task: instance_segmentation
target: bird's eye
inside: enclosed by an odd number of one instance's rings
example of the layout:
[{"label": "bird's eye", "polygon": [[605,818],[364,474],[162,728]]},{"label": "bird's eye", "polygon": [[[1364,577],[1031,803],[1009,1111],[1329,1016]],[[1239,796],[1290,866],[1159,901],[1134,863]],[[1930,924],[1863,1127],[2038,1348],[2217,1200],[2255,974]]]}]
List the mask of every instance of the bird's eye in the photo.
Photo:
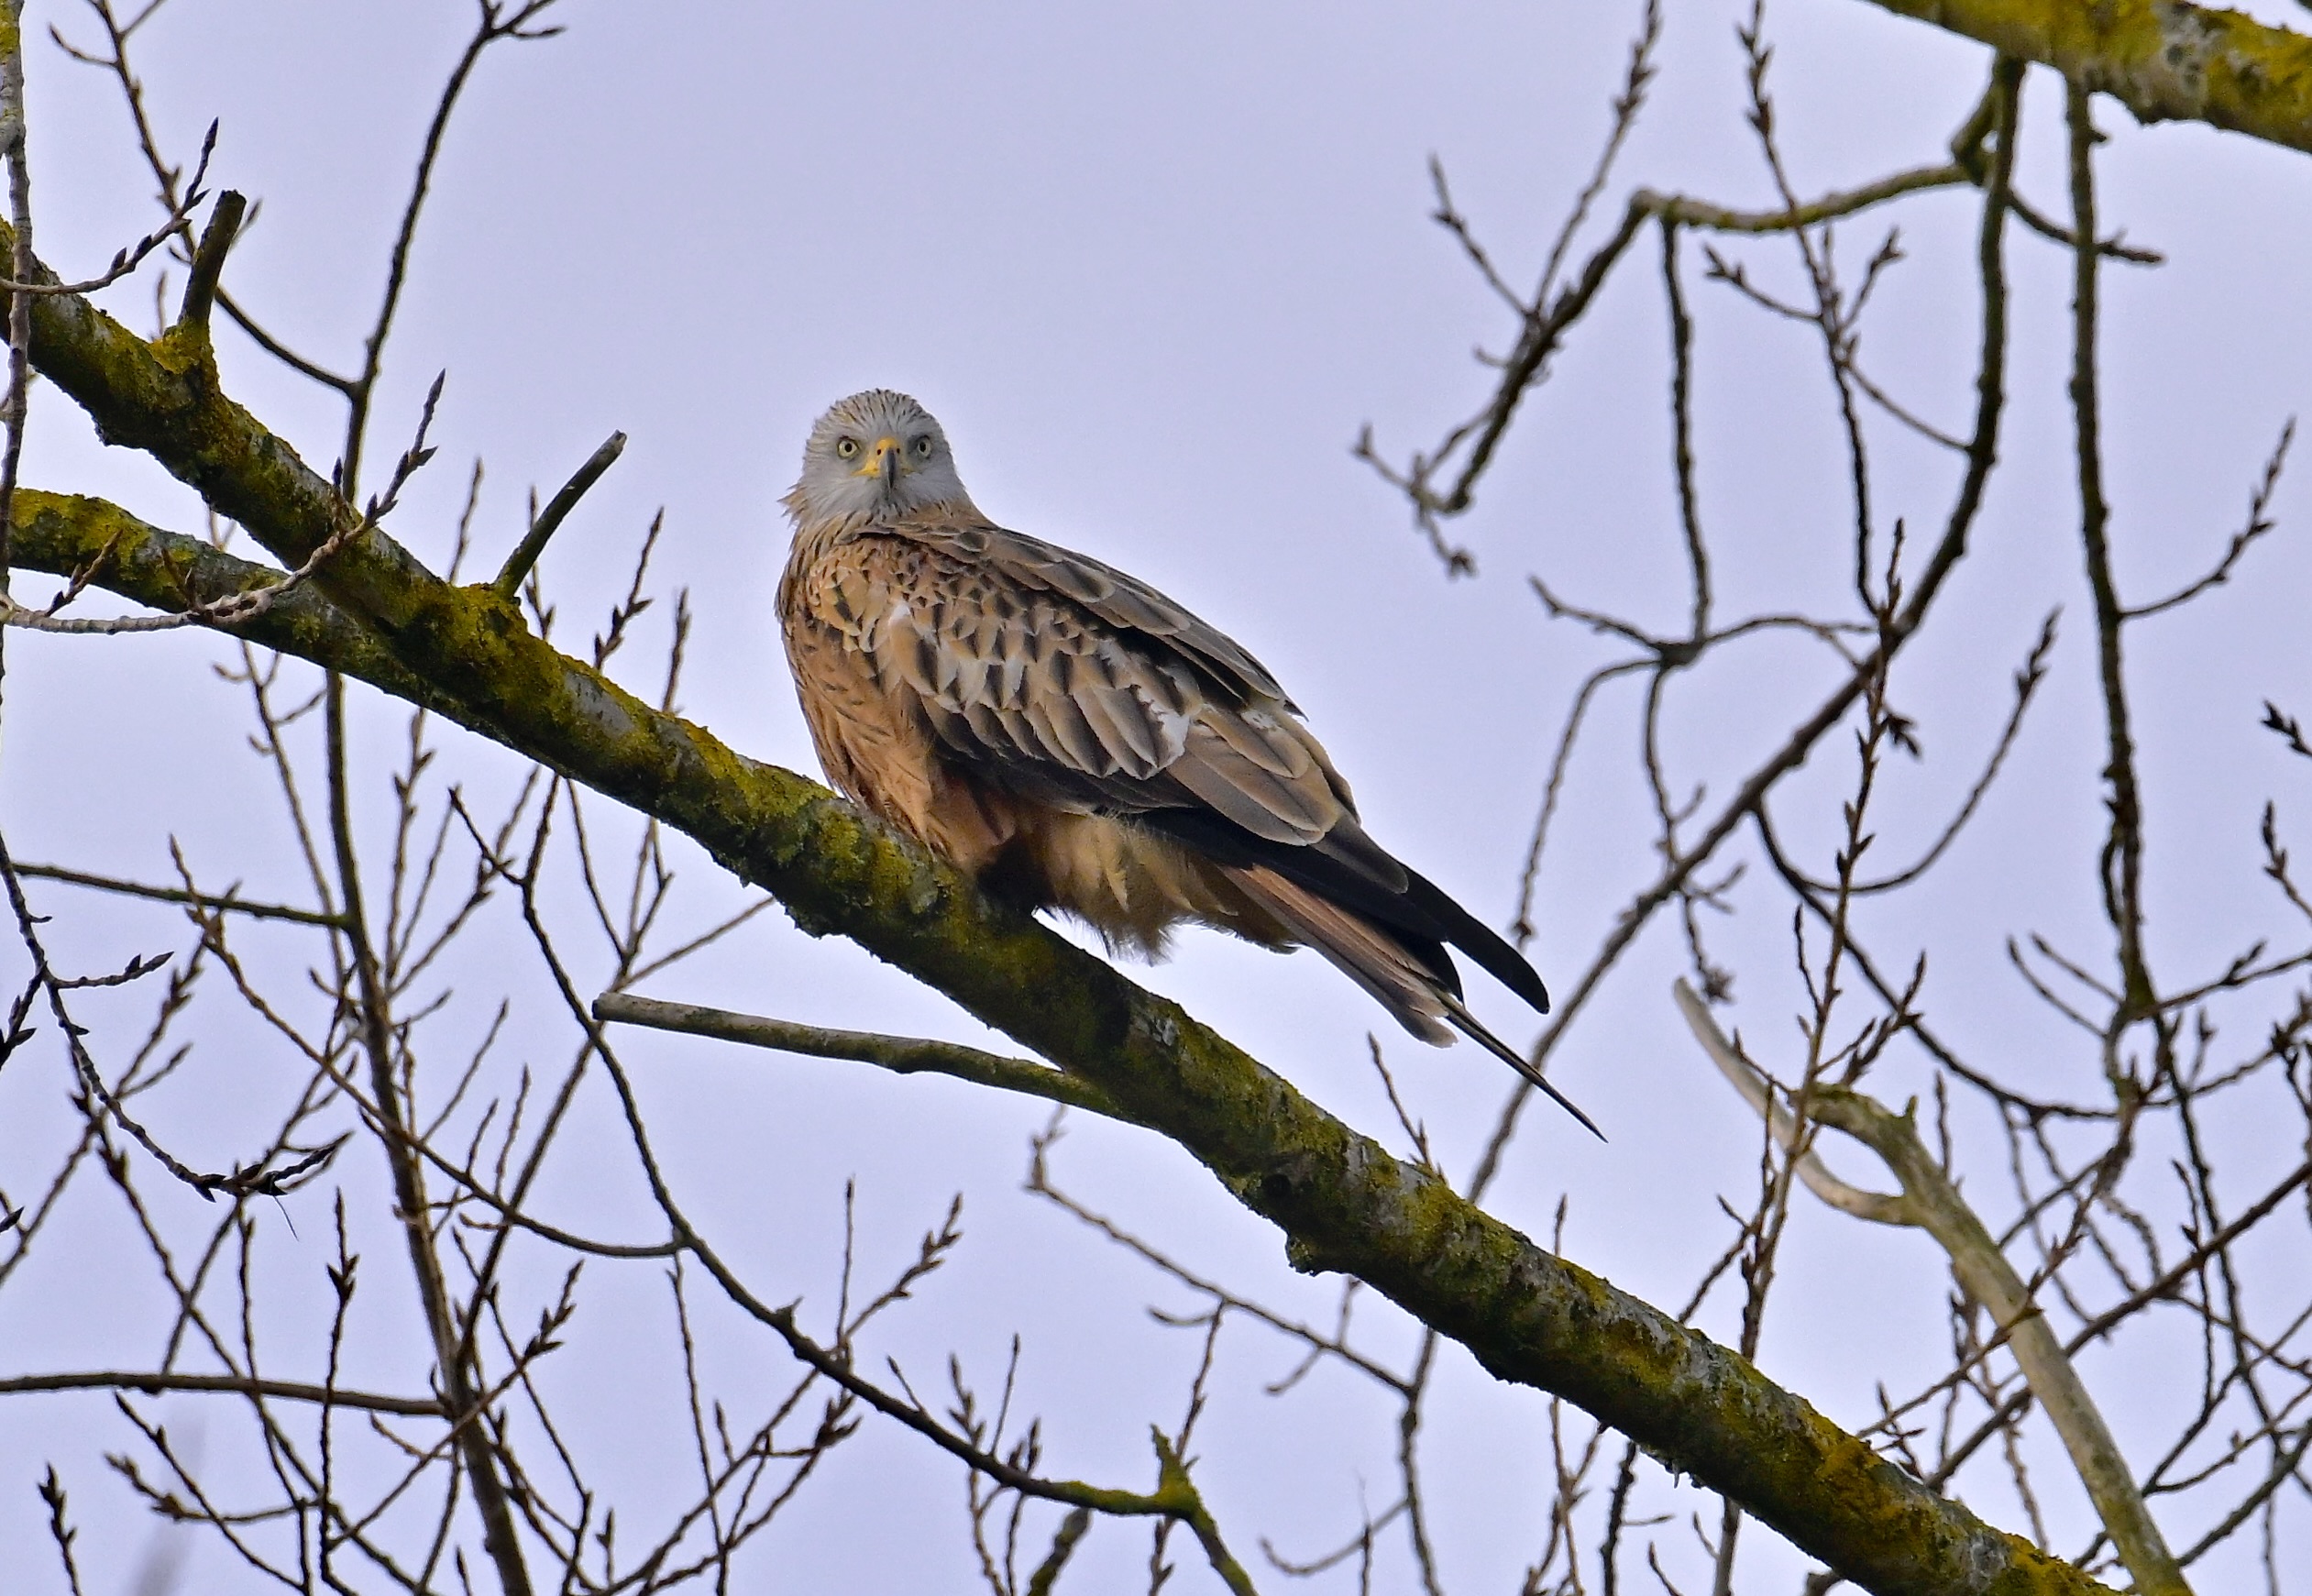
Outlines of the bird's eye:
[{"label": "bird's eye", "polygon": [[839,439],[836,445],[836,452],[841,458],[849,459],[857,456],[861,446],[857,439],[846,436]]},{"label": "bird's eye", "polygon": [[928,435],[922,435],[914,439],[912,445],[912,450],[919,458],[930,458],[933,448],[933,439]]}]

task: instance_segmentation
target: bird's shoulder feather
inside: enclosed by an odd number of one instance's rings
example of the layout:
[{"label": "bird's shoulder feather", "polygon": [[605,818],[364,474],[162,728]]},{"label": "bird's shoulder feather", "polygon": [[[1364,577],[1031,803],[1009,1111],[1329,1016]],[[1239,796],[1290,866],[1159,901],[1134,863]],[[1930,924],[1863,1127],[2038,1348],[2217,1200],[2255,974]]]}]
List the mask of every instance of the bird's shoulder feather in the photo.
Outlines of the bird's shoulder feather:
[{"label": "bird's shoulder feather", "polygon": [[1025,587],[1058,594],[1118,629],[1164,643],[1227,694],[1241,698],[1266,698],[1295,709],[1266,666],[1233,639],[1150,585],[1095,558],[994,523],[976,514],[963,516],[933,512],[901,521],[886,529],[891,534],[952,550],[967,559],[989,564]]}]

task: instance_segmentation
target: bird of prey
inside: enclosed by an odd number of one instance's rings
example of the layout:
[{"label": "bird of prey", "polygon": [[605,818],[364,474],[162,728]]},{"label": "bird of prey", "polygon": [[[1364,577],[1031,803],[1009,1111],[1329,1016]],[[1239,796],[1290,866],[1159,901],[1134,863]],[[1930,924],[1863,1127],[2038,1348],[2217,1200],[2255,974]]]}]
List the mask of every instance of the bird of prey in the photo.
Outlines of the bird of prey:
[{"label": "bird of prey", "polygon": [[1272,949],[1314,946],[1421,1040],[1445,1046],[1458,1029],[1500,1057],[1592,1129],[1594,1123],[1470,1012],[1448,945],[1459,949],[1540,1013],[1549,1006],[1542,980],[1502,938],[1373,842],[1360,826],[1349,788],[1272,676],[1238,643],[1145,584],[1096,560],[994,523],[968,498],[941,425],[911,397],[876,389],[838,402],[811,428],[799,479],[784,500],[796,533],[776,597],[787,653],[817,753],[833,784],[1000,897],[1078,916],[1117,948],[1157,957],[1173,924],[1202,922]]}]

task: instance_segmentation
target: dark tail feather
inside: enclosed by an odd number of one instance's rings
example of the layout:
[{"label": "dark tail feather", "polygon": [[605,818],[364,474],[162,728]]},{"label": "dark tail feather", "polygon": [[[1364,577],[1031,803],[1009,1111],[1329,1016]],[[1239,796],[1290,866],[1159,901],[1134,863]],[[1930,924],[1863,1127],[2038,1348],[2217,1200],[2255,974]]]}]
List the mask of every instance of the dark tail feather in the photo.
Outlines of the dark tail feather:
[{"label": "dark tail feather", "polygon": [[1440,939],[1460,950],[1541,1014],[1548,1014],[1551,1001],[1540,978],[1526,960],[1505,940],[1426,878],[1408,870],[1409,886],[1406,897],[1440,928]]},{"label": "dark tail feather", "polygon": [[1283,924],[1297,940],[1314,948],[1372,996],[1413,1035],[1439,1046],[1451,1040],[1447,1023],[1506,1062],[1603,1141],[1603,1133],[1585,1113],[1547,1080],[1536,1067],[1485,1028],[1460,999],[1449,959],[1440,942],[1430,941],[1424,946],[1393,928],[1385,928],[1264,865],[1226,866],[1223,871],[1248,897]]},{"label": "dark tail feather", "polygon": [[1550,1083],[1537,1067],[1487,1029],[1458,997],[1442,994],[1441,1000],[1445,1016],[1455,1028],[1503,1061],[1602,1141],[1607,1139],[1599,1126],[1580,1107]]},{"label": "dark tail feather", "polygon": [[1384,853],[1351,818],[1344,818],[1322,842],[1307,845],[1280,843],[1259,838],[1206,809],[1157,809],[1135,817],[1139,823],[1173,837],[1235,872],[1262,867],[1305,891],[1380,927],[1438,975],[1446,991],[1459,993],[1459,979],[1441,951],[1445,943],[1459,949],[1540,1013],[1549,1012],[1549,997],[1537,974],[1515,949],[1432,883]]},{"label": "dark tail feather", "polygon": [[1438,996],[1440,979],[1432,963],[1450,968],[1440,947],[1432,947],[1429,962],[1393,934],[1264,866],[1223,866],[1224,873],[1247,897],[1283,924],[1297,941],[1314,948],[1374,997],[1411,1033],[1437,1046],[1451,1041]]}]

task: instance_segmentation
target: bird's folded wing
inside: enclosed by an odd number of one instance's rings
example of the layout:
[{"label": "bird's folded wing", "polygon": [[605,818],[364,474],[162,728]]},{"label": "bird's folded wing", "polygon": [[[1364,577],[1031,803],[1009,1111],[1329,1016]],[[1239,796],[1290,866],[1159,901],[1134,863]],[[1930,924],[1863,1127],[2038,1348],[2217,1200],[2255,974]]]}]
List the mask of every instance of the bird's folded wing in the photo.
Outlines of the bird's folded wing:
[{"label": "bird's folded wing", "polygon": [[[821,621],[840,627],[888,692],[911,695],[951,756],[1039,799],[1069,809],[1121,813],[1206,807],[1254,836],[1300,845],[1319,841],[1353,809],[1346,787],[1279,694],[1249,686],[1267,674],[1224,636],[1141,585],[1041,545],[1052,567],[1098,600],[1078,599],[1053,578],[1023,578],[964,528],[863,533],[828,553],[808,600]],[[1217,682],[1210,661],[1238,658]]]}]

